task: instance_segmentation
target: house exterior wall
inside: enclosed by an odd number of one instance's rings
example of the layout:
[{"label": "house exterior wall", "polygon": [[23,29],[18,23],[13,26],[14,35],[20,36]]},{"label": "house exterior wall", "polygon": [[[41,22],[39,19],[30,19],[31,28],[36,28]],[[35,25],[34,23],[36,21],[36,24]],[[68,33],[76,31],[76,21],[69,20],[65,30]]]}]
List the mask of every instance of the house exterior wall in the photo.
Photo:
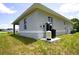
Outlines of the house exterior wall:
[{"label": "house exterior wall", "polygon": [[[38,20],[34,18],[36,18],[36,14],[38,13],[35,12],[31,14],[27,17],[26,17],[22,20],[19,22],[19,31],[20,35],[27,37],[38,38],[38,33],[34,31],[37,31],[36,25],[37,21],[35,20]],[[24,20],[25,18],[27,23],[26,25],[27,27],[28,28],[24,29]]]},{"label": "house exterior wall", "polygon": [[[36,11],[34,12],[27,17],[26,18],[27,24],[27,28],[25,31],[24,26],[24,22],[23,21],[25,20],[21,20],[19,24],[19,27],[20,35],[28,37],[37,38],[42,38],[44,36],[44,32],[42,26],[43,25],[47,22],[48,22],[48,17],[50,17],[48,16],[53,17],[53,28],[56,29],[56,35],[68,33],[70,33],[71,29],[72,28],[70,23],[67,22],[54,16],[51,16],[41,11]],[[64,23],[65,22],[65,25]]]}]

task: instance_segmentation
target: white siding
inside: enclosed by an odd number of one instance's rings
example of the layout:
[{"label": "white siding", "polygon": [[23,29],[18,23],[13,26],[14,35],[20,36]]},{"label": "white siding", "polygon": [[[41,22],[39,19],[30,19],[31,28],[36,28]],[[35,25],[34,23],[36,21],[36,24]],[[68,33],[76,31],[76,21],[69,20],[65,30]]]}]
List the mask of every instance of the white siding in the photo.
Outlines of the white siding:
[{"label": "white siding", "polygon": [[[56,29],[56,33],[57,35],[61,34],[65,34],[66,33],[65,26],[66,26],[68,27],[69,32],[67,33],[69,33],[71,29],[70,28],[71,24],[70,26],[69,23],[68,23],[65,25],[64,24],[65,21],[60,19],[53,16],[47,15],[47,14],[40,11],[37,11],[35,12],[30,15],[28,15],[30,16],[26,18],[27,24],[27,28],[28,29],[24,30],[24,26],[23,23],[24,25],[23,21],[24,20],[20,21],[19,25],[20,35],[28,37],[37,38],[42,38],[43,36],[43,31],[42,33],[43,29],[44,28],[40,27],[40,26],[44,25],[47,21],[48,23],[48,16],[53,17],[53,28]],[[24,32],[21,31],[29,31],[30,31],[30,33],[29,32],[28,33]],[[36,33],[31,33],[31,32],[33,32],[34,31]],[[39,31],[41,32],[38,32]]]},{"label": "white siding", "polygon": [[65,29],[64,22],[65,21],[55,18],[53,20],[53,28],[56,29],[56,33],[57,35],[62,34],[66,33],[65,32],[65,31],[64,27]]},{"label": "white siding", "polygon": [[[56,29],[56,35],[65,34],[66,32],[66,31],[65,27],[68,28],[68,32],[66,33],[70,33],[71,30],[70,27],[71,26],[70,23],[64,20],[58,18],[54,16],[47,15],[47,14],[40,11],[39,11],[37,15],[38,23],[37,27],[39,31],[40,29],[41,31],[40,25],[44,25],[47,21],[48,23],[48,18],[49,16],[53,18],[53,29]],[[64,22],[66,22],[66,24],[64,26]],[[39,19],[38,20],[38,18],[39,18]]]}]

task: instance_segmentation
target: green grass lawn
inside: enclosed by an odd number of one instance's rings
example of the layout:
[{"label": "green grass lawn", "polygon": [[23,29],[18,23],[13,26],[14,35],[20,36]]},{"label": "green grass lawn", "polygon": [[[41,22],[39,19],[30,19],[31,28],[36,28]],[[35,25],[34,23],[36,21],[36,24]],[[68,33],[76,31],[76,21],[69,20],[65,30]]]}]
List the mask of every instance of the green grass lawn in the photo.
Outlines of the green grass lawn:
[{"label": "green grass lawn", "polygon": [[45,41],[39,40],[35,40],[31,38],[28,38],[22,37],[18,35],[13,35],[9,33],[0,33],[0,54],[3,55],[1,54],[5,55],[6,54],[12,54],[12,55],[16,54],[14,55],[19,54],[28,54],[26,55],[31,54],[31,55],[33,54],[37,55],[35,54],[57,54],[55,55],[62,54],[79,54],[79,33],[76,33],[71,35],[67,34],[69,35],[63,35],[59,36],[61,39],[57,41],[50,43]]}]

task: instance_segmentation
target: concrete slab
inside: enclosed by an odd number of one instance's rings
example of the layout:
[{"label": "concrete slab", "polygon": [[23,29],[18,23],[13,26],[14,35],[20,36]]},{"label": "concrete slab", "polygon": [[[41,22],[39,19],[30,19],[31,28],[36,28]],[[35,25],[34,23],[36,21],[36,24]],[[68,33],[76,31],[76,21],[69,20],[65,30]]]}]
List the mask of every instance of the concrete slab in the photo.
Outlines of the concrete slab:
[{"label": "concrete slab", "polygon": [[47,40],[47,38],[41,38],[41,40],[46,40],[44,41],[52,42],[60,39],[62,39],[57,37],[55,38],[51,38],[51,40]]}]

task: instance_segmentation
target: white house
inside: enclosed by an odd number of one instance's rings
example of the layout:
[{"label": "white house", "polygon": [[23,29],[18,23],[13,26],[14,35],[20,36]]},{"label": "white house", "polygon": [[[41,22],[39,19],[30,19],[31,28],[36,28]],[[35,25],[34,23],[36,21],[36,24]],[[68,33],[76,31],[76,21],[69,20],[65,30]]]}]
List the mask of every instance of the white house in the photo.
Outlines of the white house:
[{"label": "white house", "polygon": [[41,38],[45,37],[46,26],[45,26],[47,22],[51,22],[52,24],[52,28],[56,30],[56,35],[65,34],[67,34],[71,32],[72,28],[72,24],[70,20],[63,16],[59,14],[45,6],[39,3],[35,3],[24,12],[23,13],[23,14],[18,17],[13,23],[14,33],[15,35],[15,25],[19,25],[19,31],[20,35],[27,37],[35,38],[38,39],[36,38]]}]

